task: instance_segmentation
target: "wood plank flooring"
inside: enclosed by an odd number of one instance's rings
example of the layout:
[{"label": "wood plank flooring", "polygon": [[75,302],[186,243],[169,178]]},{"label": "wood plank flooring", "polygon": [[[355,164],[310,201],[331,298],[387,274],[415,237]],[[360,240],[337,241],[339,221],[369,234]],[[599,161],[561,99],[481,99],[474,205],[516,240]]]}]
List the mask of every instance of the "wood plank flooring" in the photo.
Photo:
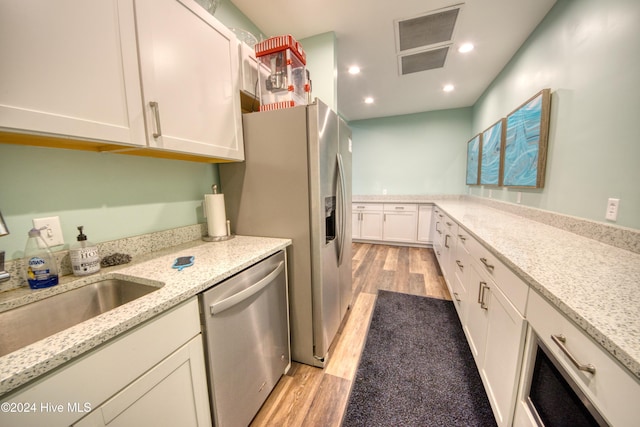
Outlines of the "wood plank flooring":
[{"label": "wood plank flooring", "polygon": [[287,375],[283,376],[253,421],[251,426],[318,426],[327,427],[340,425],[347,405],[352,384],[366,337],[378,290],[381,289],[451,300],[432,249],[352,243],[353,296],[350,309],[347,313],[336,338],[329,352],[329,360],[324,370],[295,362]]}]

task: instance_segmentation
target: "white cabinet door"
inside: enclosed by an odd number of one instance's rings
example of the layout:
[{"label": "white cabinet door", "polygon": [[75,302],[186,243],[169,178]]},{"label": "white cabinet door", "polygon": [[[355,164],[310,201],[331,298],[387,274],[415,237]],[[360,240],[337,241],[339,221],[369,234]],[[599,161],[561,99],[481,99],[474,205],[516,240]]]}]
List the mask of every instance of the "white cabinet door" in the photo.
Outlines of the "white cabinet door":
[{"label": "white cabinet door", "polygon": [[358,239],[361,237],[361,233],[360,226],[361,225],[360,218],[361,213],[359,212],[352,212],[352,239]]},{"label": "white cabinet door", "polygon": [[484,361],[485,348],[488,318],[488,308],[486,303],[487,299],[483,299],[483,293],[486,289],[487,283],[476,270],[474,266],[470,265],[468,269],[468,282],[466,287],[468,295],[469,303],[466,321],[463,326],[468,341],[477,366],[480,370]]},{"label": "white cabinet door", "polygon": [[186,344],[112,398],[74,425],[79,427],[98,426],[138,426],[147,425],[196,426],[205,427],[211,424],[202,339],[199,335]]},{"label": "white cabinet door", "polygon": [[431,227],[432,217],[432,205],[420,205],[418,209],[418,228],[417,241],[424,243],[432,243]]},{"label": "white cabinet door", "polygon": [[172,151],[243,161],[244,155],[239,88],[238,54],[235,36],[231,31],[191,0],[139,0],[135,2],[143,96],[149,146]]},{"label": "white cabinet door", "polygon": [[364,240],[382,240],[383,236],[383,212],[361,212],[361,233],[360,238]]},{"label": "white cabinet door", "polygon": [[0,130],[11,132],[30,133],[76,139],[104,141],[136,145],[146,145],[137,60],[133,6],[130,0],[62,0],[39,2],[3,1],[0,6]]},{"label": "white cabinet door", "polygon": [[497,286],[489,284],[489,288],[485,290],[484,298],[488,301],[488,316],[484,360],[480,373],[485,383],[485,387],[497,422],[499,426],[510,426],[515,409],[518,381],[524,345],[525,329],[525,322],[523,317],[507,299]]},{"label": "white cabinet door", "polygon": [[383,238],[386,241],[401,242],[416,242],[416,212],[384,212],[384,223]]}]

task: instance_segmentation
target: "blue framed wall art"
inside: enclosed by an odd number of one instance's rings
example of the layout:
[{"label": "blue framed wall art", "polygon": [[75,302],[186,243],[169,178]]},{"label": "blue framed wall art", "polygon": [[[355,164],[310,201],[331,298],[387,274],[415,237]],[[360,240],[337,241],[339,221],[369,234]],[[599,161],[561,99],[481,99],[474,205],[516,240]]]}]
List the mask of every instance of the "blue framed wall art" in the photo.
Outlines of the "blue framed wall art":
[{"label": "blue framed wall art", "polygon": [[482,133],[481,146],[480,184],[485,185],[493,185],[497,186],[502,185],[501,179],[502,177],[502,158],[501,154],[504,143],[505,133],[505,119],[503,118],[492,125]]},{"label": "blue framed wall art", "polygon": [[504,167],[502,185],[510,187],[533,188],[543,188],[545,175],[550,113],[550,89],[543,89],[508,115],[506,119],[506,133],[504,155]]},{"label": "blue framed wall art", "polygon": [[478,134],[467,143],[467,156],[466,179],[466,185],[480,185],[480,167],[481,147],[482,135]]}]

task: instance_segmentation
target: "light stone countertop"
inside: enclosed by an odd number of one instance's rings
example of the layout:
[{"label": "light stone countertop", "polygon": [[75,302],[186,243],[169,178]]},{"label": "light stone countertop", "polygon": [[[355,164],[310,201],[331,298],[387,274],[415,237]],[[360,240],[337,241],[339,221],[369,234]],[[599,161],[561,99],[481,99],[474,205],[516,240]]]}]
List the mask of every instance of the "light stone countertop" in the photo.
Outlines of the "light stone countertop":
[{"label": "light stone countertop", "polygon": [[[222,242],[212,242],[194,241],[139,257],[132,264],[104,269],[99,273],[85,278],[64,277],[60,284],[51,288],[35,291],[24,289],[3,293],[14,295],[9,299],[5,294],[0,301],[0,311],[106,278],[120,278],[158,286],[158,290],[131,302],[4,356],[0,357],[0,397],[24,384],[134,327],[156,316],[231,276],[292,244],[290,239],[237,236],[232,239]],[[175,259],[180,256],[195,256],[194,265],[179,271],[171,267]]]},{"label": "light stone countertop", "polygon": [[533,289],[537,291],[597,342],[632,373],[636,378],[640,378],[640,254],[613,246],[549,225],[479,203],[453,197],[427,196],[354,196],[354,202],[407,203],[434,203],[473,236]]}]

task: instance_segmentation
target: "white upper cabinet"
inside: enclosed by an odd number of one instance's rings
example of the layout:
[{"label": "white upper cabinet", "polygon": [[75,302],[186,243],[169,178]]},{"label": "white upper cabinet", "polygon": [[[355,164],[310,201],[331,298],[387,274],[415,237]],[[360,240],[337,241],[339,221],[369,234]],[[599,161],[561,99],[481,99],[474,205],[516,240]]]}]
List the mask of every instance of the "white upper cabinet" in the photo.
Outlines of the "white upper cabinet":
[{"label": "white upper cabinet", "polygon": [[0,130],[62,136],[68,138],[107,141],[123,144],[146,145],[135,39],[132,2],[113,0],[62,0],[53,2],[17,1],[3,1],[0,5],[0,120]]},{"label": "white upper cabinet", "polygon": [[244,156],[239,88],[239,76],[237,43],[234,33],[220,23],[192,0],[136,0],[135,5],[143,96],[149,146],[168,150],[243,161]]},{"label": "white upper cabinet", "polygon": [[122,149],[122,145],[146,149],[136,150],[135,154],[171,153],[227,160],[244,160],[241,114],[237,42],[233,33],[192,0],[61,0],[53,2],[35,2],[3,1],[0,7],[0,132],[5,133],[4,142],[12,142],[7,135],[23,135],[17,143],[110,151]]}]

